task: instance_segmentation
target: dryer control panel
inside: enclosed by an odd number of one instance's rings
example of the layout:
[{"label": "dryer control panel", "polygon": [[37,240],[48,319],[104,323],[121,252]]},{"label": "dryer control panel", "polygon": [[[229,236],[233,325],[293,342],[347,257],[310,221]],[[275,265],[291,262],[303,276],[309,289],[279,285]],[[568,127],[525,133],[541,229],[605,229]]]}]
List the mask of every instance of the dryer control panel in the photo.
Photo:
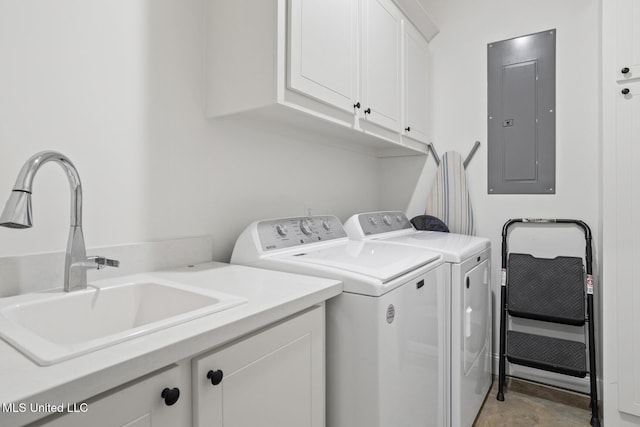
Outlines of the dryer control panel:
[{"label": "dryer control panel", "polygon": [[325,215],[321,216],[295,217],[260,221],[257,226],[257,230],[262,250],[267,251],[292,247],[347,237],[346,233],[337,217],[330,215]]},{"label": "dryer control panel", "polygon": [[368,236],[383,233],[408,229],[412,229],[413,227],[409,220],[403,212],[399,211],[389,211],[385,212],[362,213],[358,215],[358,220],[364,236]]}]

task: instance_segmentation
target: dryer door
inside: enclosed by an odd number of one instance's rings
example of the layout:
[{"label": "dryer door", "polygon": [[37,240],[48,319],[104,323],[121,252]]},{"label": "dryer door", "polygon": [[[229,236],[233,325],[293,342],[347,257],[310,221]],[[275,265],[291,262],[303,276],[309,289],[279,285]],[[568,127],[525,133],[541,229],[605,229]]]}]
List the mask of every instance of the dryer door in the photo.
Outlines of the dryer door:
[{"label": "dryer door", "polygon": [[464,341],[464,369],[465,375],[467,375],[485,349],[488,334],[487,321],[489,306],[489,260],[484,260],[465,274],[463,283],[464,301],[463,323]]}]

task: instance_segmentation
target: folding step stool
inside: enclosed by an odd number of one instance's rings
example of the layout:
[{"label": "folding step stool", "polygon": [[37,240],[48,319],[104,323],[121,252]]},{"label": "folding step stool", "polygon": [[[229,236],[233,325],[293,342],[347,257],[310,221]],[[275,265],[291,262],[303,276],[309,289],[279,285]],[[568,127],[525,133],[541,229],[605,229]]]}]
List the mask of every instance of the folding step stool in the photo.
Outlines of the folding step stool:
[{"label": "folding step stool", "polygon": [[[510,219],[504,224],[502,234],[501,308],[498,401],[504,401],[504,389],[506,385],[505,358],[511,363],[582,378],[590,373],[591,426],[600,427],[598,414],[593,306],[592,237],[590,228],[583,221],[568,219]],[[584,230],[586,242],[586,306],[587,312],[585,317],[585,279],[582,258],[560,256],[553,259],[536,258],[528,254],[508,253],[508,229],[516,223],[526,223],[538,225],[560,224],[575,224]],[[581,342],[508,330],[508,316],[583,327],[588,324],[588,338]],[[586,342],[589,350],[589,368],[587,371]]]}]

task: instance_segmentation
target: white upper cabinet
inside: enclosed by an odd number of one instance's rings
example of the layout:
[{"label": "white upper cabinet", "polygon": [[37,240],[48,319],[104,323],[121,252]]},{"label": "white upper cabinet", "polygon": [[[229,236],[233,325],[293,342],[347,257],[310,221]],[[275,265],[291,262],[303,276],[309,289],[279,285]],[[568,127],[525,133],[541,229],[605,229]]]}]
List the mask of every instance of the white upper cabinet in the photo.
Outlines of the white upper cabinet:
[{"label": "white upper cabinet", "polygon": [[[426,68],[425,48],[427,41],[417,30],[412,33],[408,55],[404,50],[404,26],[407,18],[391,0],[208,0],[206,113],[210,117],[238,115],[248,120],[263,119],[276,123],[288,125],[345,143],[356,143],[381,156],[426,154],[426,126],[420,118],[425,116],[427,78],[422,68]],[[408,84],[412,91],[410,105],[405,107],[405,75],[412,80]],[[416,133],[404,132],[405,122],[413,129]],[[410,117],[402,118],[405,108]],[[407,55],[411,58],[408,64],[404,62]]]},{"label": "white upper cabinet", "polygon": [[616,24],[617,32],[617,79],[620,81],[640,79],[640,0],[618,0],[617,5],[617,20]]},{"label": "white upper cabinet", "polygon": [[289,62],[288,87],[292,89],[346,111],[353,112],[357,89],[357,0],[289,0],[290,22],[289,41]]},{"label": "white upper cabinet", "polygon": [[405,23],[404,34],[405,68],[404,89],[405,103],[403,131],[405,136],[409,137],[421,142],[428,143],[428,44],[422,35],[409,23]]}]

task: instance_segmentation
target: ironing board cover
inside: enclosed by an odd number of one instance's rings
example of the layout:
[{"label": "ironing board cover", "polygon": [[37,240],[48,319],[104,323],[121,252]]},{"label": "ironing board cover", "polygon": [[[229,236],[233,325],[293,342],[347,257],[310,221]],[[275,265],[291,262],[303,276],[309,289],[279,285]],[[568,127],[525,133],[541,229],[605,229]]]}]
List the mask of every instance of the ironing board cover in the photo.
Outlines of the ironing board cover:
[{"label": "ironing board cover", "polygon": [[435,181],[428,198],[426,214],[440,218],[448,227],[451,233],[474,235],[475,229],[473,215],[462,157],[456,152],[451,151],[445,153],[438,168]]}]

